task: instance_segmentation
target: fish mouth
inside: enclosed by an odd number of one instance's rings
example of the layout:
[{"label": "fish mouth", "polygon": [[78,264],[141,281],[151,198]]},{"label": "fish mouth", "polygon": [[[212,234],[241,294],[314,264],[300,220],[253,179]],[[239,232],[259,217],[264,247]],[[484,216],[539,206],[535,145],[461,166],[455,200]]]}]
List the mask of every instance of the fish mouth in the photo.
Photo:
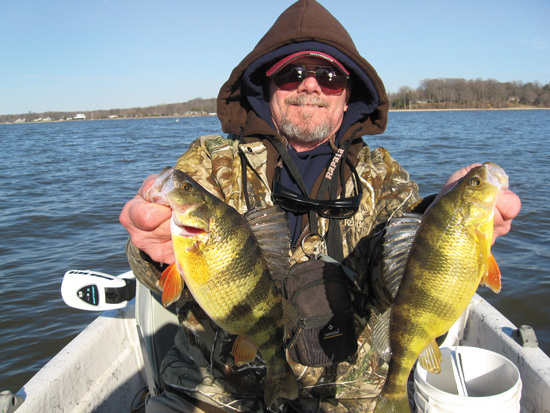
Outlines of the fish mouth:
[{"label": "fish mouth", "polygon": [[194,238],[197,236],[206,232],[204,229],[188,225],[183,225],[178,223],[172,218],[170,227],[171,229],[171,233],[178,236],[188,238]]},{"label": "fish mouth", "polygon": [[178,206],[177,209],[173,209],[170,225],[171,233],[178,236],[189,238],[193,238],[207,232],[207,229],[202,221],[192,218],[191,213],[201,205],[195,204],[190,205],[182,206]]},{"label": "fish mouth", "polygon": [[167,166],[157,177],[155,181],[152,186],[148,189],[144,195],[144,199],[150,202],[156,203],[161,205],[170,206],[168,195],[174,188],[174,183],[172,179],[173,168]]},{"label": "fish mouth", "polygon": [[[485,182],[489,185],[495,187],[497,191],[497,195],[507,191],[509,184],[509,179],[507,174],[501,167],[494,163],[490,162],[486,162],[479,167],[485,169]],[[474,197],[467,197],[468,201],[487,211],[491,211],[489,217],[493,216],[492,212],[496,201],[494,200],[485,201]]]},{"label": "fish mouth", "polygon": [[499,166],[491,162],[487,162],[483,164],[487,169],[487,181],[499,189],[500,193],[504,192],[508,189],[509,185],[509,180],[508,176],[504,170]]}]

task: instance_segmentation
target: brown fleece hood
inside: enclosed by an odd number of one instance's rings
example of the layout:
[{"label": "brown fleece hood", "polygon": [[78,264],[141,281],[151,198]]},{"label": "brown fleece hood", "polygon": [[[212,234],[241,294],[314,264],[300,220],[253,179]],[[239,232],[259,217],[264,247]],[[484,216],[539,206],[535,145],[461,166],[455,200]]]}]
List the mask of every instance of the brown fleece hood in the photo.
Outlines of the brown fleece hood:
[{"label": "brown fleece hood", "polygon": [[347,111],[338,138],[349,138],[352,134],[358,136],[382,133],[385,129],[387,121],[388,101],[383,83],[372,66],[359,53],[346,29],[321,5],[313,0],[299,0],[284,11],[256,46],[233,71],[227,82],[221,87],[217,100],[217,110],[224,132],[248,136],[257,134],[276,135],[269,113],[265,71],[282,57],[301,50],[318,50],[332,55],[346,66],[351,74],[352,92]]}]

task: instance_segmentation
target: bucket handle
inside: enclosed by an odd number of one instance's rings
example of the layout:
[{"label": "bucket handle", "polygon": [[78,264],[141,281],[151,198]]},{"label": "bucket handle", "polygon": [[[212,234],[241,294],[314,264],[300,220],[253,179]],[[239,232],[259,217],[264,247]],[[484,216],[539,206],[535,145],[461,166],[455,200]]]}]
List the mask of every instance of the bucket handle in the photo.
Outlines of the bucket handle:
[{"label": "bucket handle", "polygon": [[459,353],[456,346],[454,349],[451,349],[451,362],[454,376],[457,387],[458,393],[461,396],[468,397],[468,391],[467,393],[466,383],[464,375],[462,359],[460,352]]}]

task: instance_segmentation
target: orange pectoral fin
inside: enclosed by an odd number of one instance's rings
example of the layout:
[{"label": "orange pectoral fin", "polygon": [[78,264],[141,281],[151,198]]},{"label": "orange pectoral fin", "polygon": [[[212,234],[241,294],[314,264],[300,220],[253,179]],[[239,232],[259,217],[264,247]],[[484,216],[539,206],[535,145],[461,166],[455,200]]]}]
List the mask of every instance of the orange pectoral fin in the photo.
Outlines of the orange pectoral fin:
[{"label": "orange pectoral fin", "polygon": [[164,306],[167,307],[179,298],[183,290],[184,284],[183,279],[177,267],[176,263],[172,264],[163,271],[162,276],[159,282],[159,285],[163,290],[161,299]]},{"label": "orange pectoral fin", "polygon": [[499,293],[501,289],[501,273],[497,263],[493,255],[489,252],[488,261],[488,265],[487,272],[483,276],[481,284],[490,288],[494,293]]},{"label": "orange pectoral fin", "polygon": [[491,252],[491,244],[493,228],[492,220],[489,220],[485,227],[480,229],[476,234],[478,239],[481,257],[482,268],[481,271],[482,276],[480,284],[489,287],[494,293],[499,293],[501,288],[501,273],[497,263]]},{"label": "orange pectoral fin", "polygon": [[255,359],[257,352],[257,348],[251,341],[244,337],[238,336],[234,343],[232,350],[232,354],[234,357],[234,361],[236,366],[251,362]]}]

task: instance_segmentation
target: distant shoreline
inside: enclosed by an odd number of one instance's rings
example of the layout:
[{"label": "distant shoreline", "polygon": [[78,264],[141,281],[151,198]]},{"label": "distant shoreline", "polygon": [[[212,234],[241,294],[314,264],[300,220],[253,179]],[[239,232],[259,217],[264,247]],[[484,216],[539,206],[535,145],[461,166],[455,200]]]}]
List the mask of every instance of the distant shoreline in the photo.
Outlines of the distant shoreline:
[{"label": "distant shoreline", "polygon": [[[209,116],[218,116],[214,113],[206,113],[208,114],[184,115],[166,115],[150,116],[128,117],[103,118],[93,119],[77,119],[65,120],[61,119],[57,120],[38,120],[26,122],[6,122],[0,123],[0,125],[15,124],[47,123],[75,122],[92,121],[111,121],[120,120],[143,119],[170,118],[187,118]],[[506,108],[455,108],[433,109],[423,108],[425,109],[389,109],[389,112],[433,112],[456,111],[499,111],[530,110],[550,110],[550,108],[544,108],[528,106],[522,106],[524,107]]]},{"label": "distant shoreline", "polygon": [[509,108],[455,108],[433,109],[389,109],[389,112],[415,112],[442,111],[502,111],[525,110],[550,110],[550,108],[530,107],[513,107]]},{"label": "distant shoreline", "polygon": [[7,123],[9,122],[0,123],[0,125],[13,124],[24,124],[47,123],[54,123],[75,122],[98,121],[110,121],[123,120],[146,119],[169,118],[192,118],[199,117],[216,116],[216,114],[210,114],[198,115],[166,115],[150,116],[128,117],[101,118],[81,119],[67,119],[45,120],[36,120],[25,122],[15,122]]}]

